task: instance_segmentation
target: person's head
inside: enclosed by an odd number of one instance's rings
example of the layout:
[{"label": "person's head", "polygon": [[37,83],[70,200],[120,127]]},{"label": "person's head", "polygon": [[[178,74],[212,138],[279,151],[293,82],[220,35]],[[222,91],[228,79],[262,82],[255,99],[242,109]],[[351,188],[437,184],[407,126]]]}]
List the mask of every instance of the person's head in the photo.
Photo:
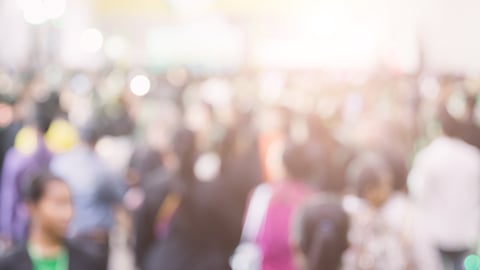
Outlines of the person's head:
[{"label": "person's head", "polygon": [[442,130],[445,135],[449,137],[455,137],[458,132],[455,128],[455,119],[451,116],[446,108],[441,108],[438,113],[438,118],[440,122]]},{"label": "person's head", "polygon": [[37,129],[40,133],[45,134],[48,130],[55,116],[55,115],[49,107],[49,103],[44,102],[44,103],[37,102],[35,103],[31,103],[27,104],[26,115],[26,124],[31,126]]},{"label": "person's head", "polygon": [[286,142],[285,149],[282,158],[283,164],[288,177],[292,180],[301,180],[306,181],[312,174],[312,162],[307,152],[307,146],[303,144],[299,144],[292,142]]},{"label": "person's head", "polygon": [[148,147],[138,147],[134,152],[131,157],[128,170],[128,184],[133,185],[137,184],[141,182],[157,169],[163,168],[162,156],[159,152],[152,149]]},{"label": "person's head", "polygon": [[382,205],[388,198],[392,192],[393,184],[391,169],[381,156],[377,154],[369,152],[362,153],[351,162],[347,170],[347,179],[351,189],[357,196],[365,200],[373,206],[378,207]]},{"label": "person's head", "polygon": [[167,156],[167,167],[170,167],[170,169],[175,171],[183,180],[193,180],[195,177],[194,170],[194,166],[196,159],[197,151],[197,147],[195,135],[193,132],[185,128],[179,128],[174,134],[172,139],[170,152]]},{"label": "person's head", "polygon": [[73,214],[71,199],[71,195],[67,184],[57,177],[47,172],[41,172],[34,175],[29,184],[26,190],[25,195],[31,219],[31,229],[45,233],[50,237],[59,240],[63,239]]},{"label": "person's head", "polygon": [[342,256],[348,245],[348,240],[347,236],[349,228],[349,219],[340,202],[336,198],[327,196],[325,197],[319,197],[307,202],[305,206],[300,210],[294,227],[294,241],[296,246],[296,250],[301,258],[302,264],[306,270],[338,270],[341,263]]},{"label": "person's head", "polygon": [[102,137],[102,130],[99,121],[93,119],[89,119],[85,124],[79,126],[78,129],[80,138],[83,143],[92,146],[92,147],[96,145],[97,141]]}]

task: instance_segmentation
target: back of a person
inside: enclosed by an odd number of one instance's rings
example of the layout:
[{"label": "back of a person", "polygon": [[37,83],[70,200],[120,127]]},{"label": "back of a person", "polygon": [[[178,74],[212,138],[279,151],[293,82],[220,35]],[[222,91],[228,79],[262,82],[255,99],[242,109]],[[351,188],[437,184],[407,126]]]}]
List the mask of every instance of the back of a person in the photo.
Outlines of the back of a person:
[{"label": "back of a person", "polygon": [[478,205],[480,205],[480,152],[473,146],[459,139],[448,137],[440,137],[418,155],[411,178],[419,209],[421,218],[432,224],[430,232],[434,240],[441,246],[462,247],[478,236],[478,226],[480,226],[480,213],[478,213]]},{"label": "back of a person", "polygon": [[394,270],[401,270],[408,269],[409,261],[409,257],[400,232],[395,229],[382,214],[382,212],[377,210],[362,202],[359,208],[354,213],[350,213],[351,223],[351,229],[349,233],[349,238],[351,246],[348,250],[344,259],[344,270],[359,270],[370,269],[381,270],[385,269]]},{"label": "back of a person", "polygon": [[312,196],[309,200],[304,203],[295,216],[292,228],[291,236],[297,265],[298,269],[305,270],[337,270],[342,269],[342,258],[344,253],[348,246],[348,234],[350,223],[349,218],[341,203],[341,199],[335,195],[326,193],[320,193]]},{"label": "back of a person", "polygon": [[[0,226],[0,233],[10,238],[14,241],[21,241],[25,240],[28,221],[28,217],[26,209],[23,203],[22,193],[25,186],[28,185],[27,180],[30,174],[38,170],[45,169],[51,157],[51,154],[46,147],[42,138],[38,137],[32,130],[33,135],[28,129],[28,143],[23,140],[19,140],[15,146],[10,149],[7,153],[2,173],[2,187],[0,197],[1,211]],[[27,149],[26,144],[36,146],[32,149]],[[22,134],[26,133],[25,128]]]},{"label": "back of a person", "polygon": [[[398,203],[391,201],[394,184],[392,170],[386,161],[380,154],[368,151],[360,153],[349,165],[347,173],[349,188],[353,193],[345,198],[344,205],[351,219],[351,225],[349,233],[349,247],[343,259],[343,269],[348,270],[407,270],[411,264],[408,248],[398,225],[393,226],[391,221],[385,212],[389,212],[401,204],[399,199]],[[403,212],[394,209],[397,213]]]},{"label": "back of a person", "polygon": [[296,269],[294,263],[289,234],[291,230],[292,216],[305,200],[309,194],[309,190],[306,185],[300,182],[287,182],[273,186],[273,192],[266,215],[265,222],[262,229],[257,237],[257,241],[263,253],[263,270],[289,270]]},{"label": "back of a person", "polygon": [[112,224],[113,220],[111,205],[108,201],[102,198],[102,183],[109,180],[107,171],[100,159],[95,155],[93,151],[85,147],[79,147],[68,153],[54,158],[51,165],[52,171],[64,178],[71,189],[74,202],[75,215],[72,221],[70,232],[71,236],[85,234],[98,229],[108,230]]},{"label": "back of a person", "polygon": [[[242,222],[234,220],[237,209],[231,208],[231,192],[224,187],[220,181],[211,183],[196,183],[189,187],[188,193],[181,200],[181,204],[174,214],[166,236],[155,243],[147,259],[147,265],[145,269],[150,270],[158,269],[159,265],[163,269],[188,269],[192,270],[223,269],[228,269],[229,258],[238,240],[237,232]],[[234,216],[233,220],[230,215]]]}]

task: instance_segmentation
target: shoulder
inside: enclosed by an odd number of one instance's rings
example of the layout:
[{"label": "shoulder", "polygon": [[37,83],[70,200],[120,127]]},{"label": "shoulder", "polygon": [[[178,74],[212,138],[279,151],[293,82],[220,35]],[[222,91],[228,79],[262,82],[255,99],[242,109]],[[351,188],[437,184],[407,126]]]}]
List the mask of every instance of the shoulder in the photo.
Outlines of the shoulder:
[{"label": "shoulder", "polygon": [[19,268],[19,262],[26,263],[29,261],[29,257],[27,251],[25,247],[20,247],[8,252],[0,257],[0,270],[7,270],[14,269],[23,270],[23,268]]},{"label": "shoulder", "polygon": [[80,270],[81,269],[84,269],[99,270],[99,261],[90,253],[87,250],[77,243],[72,241],[68,241],[66,244],[68,251],[70,263],[72,265],[78,266]]}]

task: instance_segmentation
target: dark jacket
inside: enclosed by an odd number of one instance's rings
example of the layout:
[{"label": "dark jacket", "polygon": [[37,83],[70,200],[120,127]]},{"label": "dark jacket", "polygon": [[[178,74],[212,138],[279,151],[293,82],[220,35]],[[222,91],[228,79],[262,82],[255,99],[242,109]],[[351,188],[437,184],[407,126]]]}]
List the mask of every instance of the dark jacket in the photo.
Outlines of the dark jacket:
[{"label": "dark jacket", "polygon": [[[8,253],[4,256],[0,258],[0,270],[33,270],[32,262],[28,253],[27,248],[23,246]],[[70,243],[67,244],[69,265],[69,270],[105,270],[100,268],[98,263],[90,256],[82,250],[74,245]]]}]

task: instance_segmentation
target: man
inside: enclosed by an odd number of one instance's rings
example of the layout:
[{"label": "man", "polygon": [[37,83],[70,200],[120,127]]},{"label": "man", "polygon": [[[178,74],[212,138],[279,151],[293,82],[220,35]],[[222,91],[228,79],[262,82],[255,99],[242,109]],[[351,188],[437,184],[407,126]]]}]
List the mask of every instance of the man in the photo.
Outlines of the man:
[{"label": "man", "polygon": [[409,179],[410,188],[414,201],[418,208],[419,223],[421,230],[419,235],[423,237],[430,247],[436,250],[441,257],[447,270],[463,270],[463,261],[466,255],[474,249],[480,236],[480,214],[479,210],[480,202],[480,153],[478,149],[455,136],[456,132],[455,127],[449,119],[450,117],[446,111],[441,111],[440,116],[443,131],[443,135],[434,140],[430,145],[419,153],[415,159]]},{"label": "man", "polygon": [[114,224],[114,216],[116,208],[121,203],[122,195],[121,181],[110,172],[104,163],[96,153],[94,148],[100,136],[98,125],[91,123],[80,129],[80,138],[82,142],[74,149],[66,154],[60,155],[53,159],[50,165],[52,172],[62,178],[70,187],[74,203],[74,207],[75,215],[69,229],[69,237],[77,240],[85,245],[93,254],[97,255],[102,262],[102,269],[106,269],[108,264],[109,252],[109,233]]},{"label": "man", "polygon": [[30,232],[27,245],[23,245],[0,259],[0,270],[82,270],[86,269],[93,270],[98,270],[98,264],[93,257],[89,256],[84,252],[72,243],[67,243],[64,239],[65,233],[69,222],[72,216],[72,209],[70,192],[66,184],[61,180],[47,173],[38,173],[38,175],[33,176],[25,193],[25,200],[27,203],[31,220]]}]

